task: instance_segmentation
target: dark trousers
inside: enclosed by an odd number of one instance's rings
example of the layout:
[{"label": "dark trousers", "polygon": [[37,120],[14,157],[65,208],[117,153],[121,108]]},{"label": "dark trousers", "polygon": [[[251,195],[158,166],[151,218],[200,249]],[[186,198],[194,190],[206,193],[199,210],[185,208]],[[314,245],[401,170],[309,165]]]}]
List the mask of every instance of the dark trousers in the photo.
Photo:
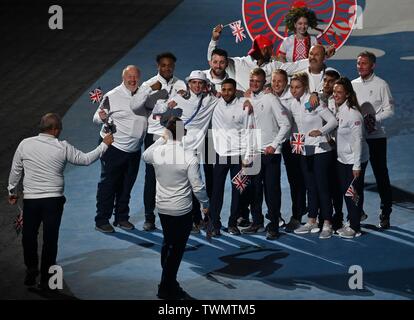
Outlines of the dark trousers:
[{"label": "dark trousers", "polygon": [[[247,221],[249,220],[249,216],[250,212],[249,205],[252,207],[254,206],[253,200],[254,196],[253,192],[253,188],[251,184],[249,184],[246,189],[243,193],[240,199],[239,206],[238,218],[242,218]],[[259,202],[262,203],[262,201]]]},{"label": "dark trousers", "polygon": [[277,229],[280,215],[281,201],[280,172],[281,154],[272,154],[270,155],[261,155],[261,166],[260,173],[252,177],[252,183],[254,198],[254,205],[251,209],[254,224],[262,224],[264,219],[263,216],[262,211],[263,191],[264,193],[265,200],[268,210],[268,215],[273,226]]},{"label": "dark trousers", "polygon": [[297,220],[301,221],[301,217],[306,211],[306,190],[303,175],[300,168],[300,155],[292,153],[292,149],[289,140],[282,144],[282,153],[285,165],[288,180],[290,188],[290,192],[292,205],[292,217]]},{"label": "dark trousers", "polygon": [[43,223],[43,244],[41,256],[41,282],[47,282],[49,277],[49,270],[50,266],[55,265],[57,256],[59,229],[65,201],[65,197],[53,197],[55,198],[27,199],[24,200],[23,216],[24,223],[22,240],[24,255],[24,261],[26,266],[29,271],[38,271],[38,244],[37,240],[40,224]]},{"label": "dark trousers", "polygon": [[[219,229],[221,226],[220,215],[223,203],[223,200],[225,185],[227,174],[230,170],[230,176],[232,180],[241,169],[241,160],[239,156],[231,157],[221,157],[216,153],[216,163],[213,169],[213,188],[210,206],[210,212],[214,228]],[[239,192],[232,183],[232,188],[231,209],[228,223],[228,227],[233,227],[237,225],[237,221],[239,210],[239,205],[241,196]]]},{"label": "dark trousers", "polygon": [[381,201],[381,206],[380,206],[382,213],[385,217],[389,217],[392,211],[392,190],[389,177],[387,165],[387,142],[386,138],[380,138],[376,139],[366,139],[369,147],[370,161],[374,175],[376,180],[377,186]]},{"label": "dark trousers", "polygon": [[309,218],[316,218],[320,212],[320,219],[330,221],[332,221],[332,213],[333,209],[332,205],[329,178],[332,159],[332,152],[326,152],[307,156],[301,156],[301,166],[305,181],[306,189],[307,189],[308,201]]},{"label": "dark trousers", "polygon": [[343,214],[342,210],[343,206],[343,194],[341,189],[341,185],[338,174],[337,165],[337,154],[336,150],[335,150],[331,152],[332,158],[331,166],[329,175],[330,179],[330,188],[332,197],[332,201],[335,214],[335,218],[339,221],[343,221]]},{"label": "dark trousers", "polygon": [[365,171],[367,166],[367,162],[361,164],[361,173],[358,179],[355,179],[353,185],[359,197],[359,200],[357,206],[351,197],[345,196],[345,194],[353,179],[353,164],[348,165],[337,162],[337,170],[341,188],[341,192],[344,197],[347,208],[348,214],[348,219],[350,223],[350,227],[355,231],[360,231],[360,220],[361,218],[364,199],[364,181]]},{"label": "dark trousers", "polygon": [[206,135],[204,142],[203,164],[203,168],[205,177],[205,181],[206,191],[209,198],[210,200],[212,196],[213,184],[213,170],[216,158],[216,153],[214,147],[214,143],[212,137],[212,133],[211,129],[209,129]]},{"label": "dark trousers", "polygon": [[132,153],[128,153],[120,150],[111,145],[101,158],[101,178],[98,184],[97,197],[97,214],[95,218],[97,227],[108,223],[114,210],[115,222],[129,220],[129,206],[130,194],[137,176],[141,154],[140,150]]},{"label": "dark trousers", "polygon": [[[155,171],[153,165],[146,163],[145,166],[145,170],[144,193],[144,200],[145,216],[145,220],[151,222],[155,222],[155,217],[154,212],[155,208],[156,186],[156,182]],[[145,149],[149,148],[154,142],[154,135],[147,133],[144,142]]]},{"label": "dark trousers", "polygon": [[176,279],[178,271],[192,227],[192,215],[191,212],[180,216],[173,216],[162,214],[159,215],[164,237],[161,252],[161,262],[162,270],[161,283],[160,285],[168,287],[172,287],[176,285]]}]

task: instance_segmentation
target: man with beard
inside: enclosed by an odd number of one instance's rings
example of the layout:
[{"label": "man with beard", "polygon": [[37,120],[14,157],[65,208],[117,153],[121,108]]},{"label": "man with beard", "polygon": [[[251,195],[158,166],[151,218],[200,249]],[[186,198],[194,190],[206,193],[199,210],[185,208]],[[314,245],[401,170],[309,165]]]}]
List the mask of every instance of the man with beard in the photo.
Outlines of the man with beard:
[{"label": "man with beard", "polygon": [[324,78],[326,67],[325,63],[326,53],[324,46],[319,44],[312,46],[309,52],[309,68],[305,69],[308,76],[309,82],[309,92],[319,92],[323,91]]},{"label": "man with beard", "polygon": [[[270,83],[271,75],[272,71],[278,69],[284,69],[290,75],[306,69],[309,65],[308,59],[306,59],[291,63],[283,63],[279,61],[272,61],[273,44],[271,40],[265,36],[259,35],[253,39],[252,48],[248,51],[248,56],[240,57],[234,57],[228,58],[228,65],[226,69],[228,76],[236,80],[238,90],[245,91],[249,88],[249,84],[250,72],[255,68],[260,67],[265,71],[266,77],[266,82]],[[219,38],[223,28],[222,24],[213,28],[212,37],[208,47],[207,59],[210,60],[212,52],[217,46]]]},{"label": "man with beard", "polygon": [[[170,51],[157,55],[156,60],[157,64],[158,74],[143,83],[136,95],[132,96],[131,107],[135,114],[150,114],[156,103],[159,99],[165,100],[174,95],[181,90],[186,90],[186,86],[184,82],[173,75],[175,68],[176,57]],[[155,207],[156,180],[153,166],[149,163],[145,163],[145,170],[144,195],[145,220],[143,227],[143,231],[150,231],[155,230],[155,217],[154,213]],[[149,148],[160,136],[154,134],[149,127],[144,143],[145,149]],[[149,117],[148,121],[149,123],[154,120]]]},{"label": "man with beard", "polygon": [[110,233],[114,232],[114,228],[110,225],[109,220],[114,212],[115,219],[113,224],[127,230],[133,229],[134,225],[128,221],[129,217],[129,207],[130,193],[137,177],[141,154],[140,150],[146,133],[147,125],[147,119],[146,115],[137,115],[133,113],[130,107],[131,99],[138,89],[138,85],[140,78],[140,71],[135,65],[128,65],[122,72],[122,83],[104,95],[102,102],[95,113],[92,121],[97,124],[103,124],[100,135],[102,140],[106,134],[107,122],[113,123],[113,135],[116,142],[111,145],[101,159],[101,176],[97,191],[97,214],[95,218],[96,226],[96,230],[106,233]]},{"label": "man with beard", "polygon": [[221,93],[221,86],[223,81],[229,78],[228,73],[227,75],[226,69],[228,65],[228,55],[226,51],[222,49],[217,48],[212,51],[211,56],[209,60],[210,69],[202,71],[206,74],[207,79],[209,80],[211,85],[214,86],[214,90],[219,94]]},{"label": "man with beard", "polygon": [[[236,98],[236,83],[233,79],[229,78],[222,82],[221,87],[221,97],[214,110],[212,121],[212,130],[213,134],[214,148],[216,155],[216,159],[213,171],[213,189],[211,201],[211,215],[214,229],[213,236],[219,236],[221,227],[220,214],[222,208],[225,182],[229,170],[232,180],[241,169],[242,161],[248,162],[248,159],[251,154],[252,141],[250,141],[249,128],[252,122],[252,116],[249,116],[249,112],[247,108],[243,108],[245,102],[245,98]],[[236,235],[240,234],[237,224],[239,215],[241,194],[232,183],[231,211],[228,223],[228,233]]]}]

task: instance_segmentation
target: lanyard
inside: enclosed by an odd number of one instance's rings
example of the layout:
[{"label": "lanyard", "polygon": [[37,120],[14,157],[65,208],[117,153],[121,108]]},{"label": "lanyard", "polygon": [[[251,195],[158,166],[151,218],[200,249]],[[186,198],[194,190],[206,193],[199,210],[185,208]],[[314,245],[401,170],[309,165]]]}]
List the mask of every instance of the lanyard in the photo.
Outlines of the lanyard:
[{"label": "lanyard", "polygon": [[195,111],[192,115],[188,120],[184,122],[184,126],[188,125],[195,117],[199,111],[202,105],[203,100],[205,97],[205,96],[203,93],[202,96]]}]

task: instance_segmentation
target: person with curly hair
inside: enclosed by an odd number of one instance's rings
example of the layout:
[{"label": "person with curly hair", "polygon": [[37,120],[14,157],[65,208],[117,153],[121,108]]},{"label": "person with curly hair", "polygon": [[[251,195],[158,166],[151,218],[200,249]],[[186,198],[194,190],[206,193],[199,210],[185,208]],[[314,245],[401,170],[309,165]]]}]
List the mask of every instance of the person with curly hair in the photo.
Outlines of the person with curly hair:
[{"label": "person with curly hair", "polygon": [[293,7],[288,13],[285,18],[286,28],[293,34],[284,39],[278,51],[278,60],[285,62],[293,62],[302,59],[307,59],[311,47],[319,42],[316,37],[308,33],[309,27],[313,29],[319,30],[317,27],[318,23],[318,19],[313,11],[305,7]]}]

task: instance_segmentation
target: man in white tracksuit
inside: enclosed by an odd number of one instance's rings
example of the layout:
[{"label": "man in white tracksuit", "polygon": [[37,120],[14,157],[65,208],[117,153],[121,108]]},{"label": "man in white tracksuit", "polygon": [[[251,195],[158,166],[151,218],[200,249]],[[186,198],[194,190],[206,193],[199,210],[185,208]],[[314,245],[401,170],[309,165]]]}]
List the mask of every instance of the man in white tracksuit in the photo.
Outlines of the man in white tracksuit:
[{"label": "man in white tracksuit", "polygon": [[97,207],[95,219],[96,230],[106,233],[112,233],[115,229],[108,223],[113,213],[114,215],[114,226],[118,226],[123,229],[130,230],[135,226],[129,221],[129,209],[130,194],[136,179],[138,172],[141,153],[141,147],[144,140],[147,128],[147,118],[146,114],[142,114],[138,115],[134,114],[130,107],[130,103],[133,96],[137,91],[140,78],[140,71],[136,66],[130,65],[125,67],[122,73],[122,83],[104,95],[102,102],[94,114],[93,121],[95,124],[102,125],[100,135],[101,139],[105,136],[107,127],[107,122],[111,121],[115,129],[114,136],[115,142],[108,149],[101,159],[101,178],[97,190]]},{"label": "man in white tracksuit", "polygon": [[253,106],[253,112],[257,139],[255,152],[260,155],[261,166],[260,173],[252,177],[253,187],[253,200],[251,206],[253,221],[251,225],[241,231],[244,233],[254,233],[259,231],[263,226],[262,201],[264,190],[265,199],[268,209],[268,215],[270,222],[267,227],[267,233],[266,238],[272,240],[278,238],[279,234],[279,223],[281,203],[280,168],[282,143],[289,137],[291,126],[287,111],[281,104],[278,97],[272,94],[267,94],[263,91],[266,79],[266,74],[262,69],[258,68],[252,70],[250,78],[250,84],[249,88],[251,93],[248,98]]},{"label": "man in white tracksuit", "polygon": [[[213,236],[219,236],[221,224],[220,219],[220,214],[222,207],[225,183],[228,171],[232,180],[241,170],[243,160],[247,163],[253,146],[252,136],[249,131],[252,121],[252,117],[247,109],[243,107],[246,99],[236,97],[236,84],[235,80],[228,78],[222,82],[221,89],[221,96],[214,110],[212,121],[212,126],[214,149],[216,153],[216,158],[213,171],[213,191],[211,201],[211,209],[210,211],[214,227]],[[228,223],[228,233],[237,235],[240,234],[237,223],[240,207],[240,200],[243,196],[232,183],[231,211]]]},{"label": "man in white tracksuit", "polygon": [[359,54],[357,60],[357,69],[360,77],[351,81],[357,96],[362,112],[367,130],[367,142],[369,147],[370,161],[377,184],[378,190],[381,200],[381,208],[379,228],[388,229],[390,226],[390,215],[392,211],[392,190],[388,173],[387,162],[387,140],[385,130],[382,122],[394,115],[394,101],[387,83],[382,79],[375,75],[374,71],[376,63],[376,56],[370,52],[366,51]]}]

